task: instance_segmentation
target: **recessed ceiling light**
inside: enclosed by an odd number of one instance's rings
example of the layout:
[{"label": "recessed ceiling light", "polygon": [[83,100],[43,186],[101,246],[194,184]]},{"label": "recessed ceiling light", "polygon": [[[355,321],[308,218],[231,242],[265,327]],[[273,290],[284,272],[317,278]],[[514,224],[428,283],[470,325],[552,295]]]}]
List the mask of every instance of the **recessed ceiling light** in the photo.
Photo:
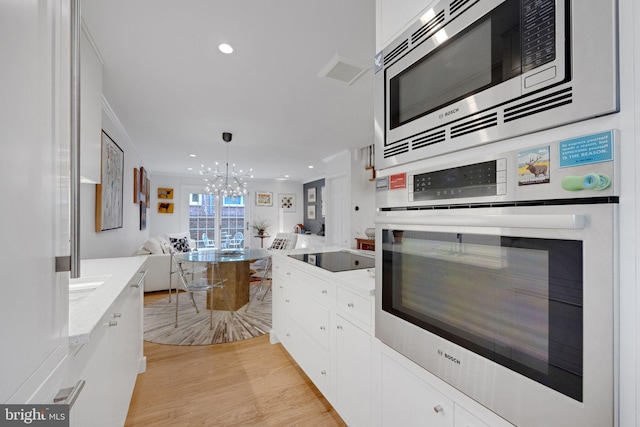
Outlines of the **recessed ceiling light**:
[{"label": "recessed ceiling light", "polygon": [[195,158],[197,156],[195,154],[191,154],[188,156],[193,157]]},{"label": "recessed ceiling light", "polygon": [[186,169],[190,171],[194,169],[192,167],[188,167],[188,168]]},{"label": "recessed ceiling light", "polygon": [[308,167],[309,169],[313,169],[315,167],[313,165],[309,165]]},{"label": "recessed ceiling light", "polygon": [[227,54],[231,54],[233,52],[233,48],[228,44],[224,43],[218,46],[219,50],[223,53]]},{"label": "recessed ceiling light", "polygon": [[284,175],[285,178],[289,178],[291,176],[287,175]]}]

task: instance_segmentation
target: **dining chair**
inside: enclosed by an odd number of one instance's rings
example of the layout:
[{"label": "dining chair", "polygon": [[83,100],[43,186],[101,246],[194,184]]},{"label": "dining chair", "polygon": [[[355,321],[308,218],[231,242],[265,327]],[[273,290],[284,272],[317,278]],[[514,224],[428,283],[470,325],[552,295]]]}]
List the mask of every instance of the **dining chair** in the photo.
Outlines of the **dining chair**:
[{"label": "dining chair", "polygon": [[215,241],[210,239],[209,240],[207,233],[203,233],[202,236],[202,238],[205,248],[215,248]]},{"label": "dining chair", "polygon": [[232,247],[236,248],[241,247],[244,240],[244,236],[242,232],[236,232],[230,240],[229,241],[227,246]]},{"label": "dining chair", "polygon": [[[199,291],[206,292],[209,299],[210,315],[210,324],[209,329],[213,329],[213,295],[214,289],[222,289],[229,310],[233,316],[233,311],[230,300],[230,297],[224,285],[225,280],[221,278],[218,266],[215,262],[211,264],[211,278],[208,277],[206,267],[200,268],[193,263],[189,263],[178,258],[172,255],[172,259],[174,263],[175,271],[178,273],[179,281],[182,290],[188,293],[195,309],[196,313],[200,313],[195,300],[193,293]],[[179,296],[180,292],[176,288],[176,312],[175,327],[178,328]]]},{"label": "dining chair", "polygon": [[[270,256],[264,259],[260,259],[253,263],[252,268],[255,272],[252,276],[261,278],[258,289],[253,297],[246,306],[245,311],[248,309],[254,299],[263,300],[267,293],[271,290],[272,268],[272,257]],[[277,233],[268,250],[287,250],[294,249],[296,245],[298,235],[293,233]],[[269,281],[264,290],[262,289],[267,279]],[[262,298],[260,296],[262,292]]]}]

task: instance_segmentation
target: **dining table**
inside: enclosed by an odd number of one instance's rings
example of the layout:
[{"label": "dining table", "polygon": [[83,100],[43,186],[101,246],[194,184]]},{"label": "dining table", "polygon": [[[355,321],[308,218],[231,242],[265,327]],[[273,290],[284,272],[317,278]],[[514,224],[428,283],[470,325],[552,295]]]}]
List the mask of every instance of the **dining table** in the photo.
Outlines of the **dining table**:
[{"label": "dining table", "polygon": [[[230,298],[230,304],[233,310],[237,310],[249,302],[250,294],[250,262],[271,256],[267,249],[238,248],[240,249],[222,249],[186,252],[175,254],[182,261],[206,265],[208,281],[215,283],[216,279],[222,280]],[[213,300],[213,310],[229,310],[224,295],[220,292],[214,292],[213,298],[207,298],[207,309],[212,309],[210,300]]]}]

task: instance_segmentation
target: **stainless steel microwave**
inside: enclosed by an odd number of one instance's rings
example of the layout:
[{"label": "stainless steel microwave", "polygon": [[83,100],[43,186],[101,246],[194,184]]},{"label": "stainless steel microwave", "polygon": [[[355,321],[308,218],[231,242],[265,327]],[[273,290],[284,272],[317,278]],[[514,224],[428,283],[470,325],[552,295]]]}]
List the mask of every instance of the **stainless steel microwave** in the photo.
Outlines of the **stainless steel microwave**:
[{"label": "stainless steel microwave", "polygon": [[381,169],[611,113],[618,112],[617,2],[613,0],[587,2],[579,0],[442,0],[433,2],[417,21],[375,57],[376,168]]}]

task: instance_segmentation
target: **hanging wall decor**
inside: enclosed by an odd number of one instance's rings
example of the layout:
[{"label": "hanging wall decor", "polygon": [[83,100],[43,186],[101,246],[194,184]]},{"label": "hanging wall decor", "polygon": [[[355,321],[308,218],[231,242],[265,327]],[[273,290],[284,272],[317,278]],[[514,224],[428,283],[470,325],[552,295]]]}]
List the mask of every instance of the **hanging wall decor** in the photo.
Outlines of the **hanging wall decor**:
[{"label": "hanging wall decor", "polygon": [[295,203],[295,194],[279,194],[279,208],[284,212],[295,212],[296,208]]},{"label": "hanging wall decor", "polygon": [[256,195],[256,205],[259,206],[271,206],[273,205],[272,198],[273,193],[269,192],[257,192]]},{"label": "hanging wall decor", "polygon": [[133,195],[133,203],[138,204],[140,200],[139,198],[140,186],[139,168],[134,168]]},{"label": "hanging wall decor", "polygon": [[102,130],[101,155],[101,184],[96,184],[96,192],[95,231],[99,232],[123,227],[123,191],[124,169],[124,151]]},{"label": "hanging wall decor", "polygon": [[173,188],[158,188],[157,192],[159,200],[160,199],[173,199]]}]

